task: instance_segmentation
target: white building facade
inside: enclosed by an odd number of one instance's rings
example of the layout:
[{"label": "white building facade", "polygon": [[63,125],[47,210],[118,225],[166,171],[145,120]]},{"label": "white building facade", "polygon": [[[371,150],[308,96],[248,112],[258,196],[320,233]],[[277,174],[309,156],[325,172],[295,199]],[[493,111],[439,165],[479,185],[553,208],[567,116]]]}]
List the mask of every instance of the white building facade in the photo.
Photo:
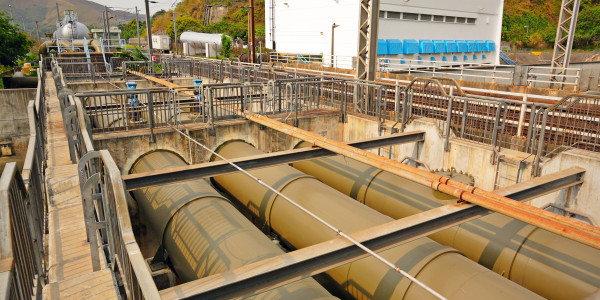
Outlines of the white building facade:
[{"label": "white building facade", "polygon": [[[503,10],[503,0],[380,0],[378,43],[378,58],[387,58],[399,62],[430,61],[456,63],[499,63],[499,56]],[[265,0],[266,14],[266,46],[280,53],[286,53],[330,56],[332,48],[332,24],[340,25],[334,29],[333,47],[335,56],[350,57],[357,55],[359,12],[359,0]]]}]

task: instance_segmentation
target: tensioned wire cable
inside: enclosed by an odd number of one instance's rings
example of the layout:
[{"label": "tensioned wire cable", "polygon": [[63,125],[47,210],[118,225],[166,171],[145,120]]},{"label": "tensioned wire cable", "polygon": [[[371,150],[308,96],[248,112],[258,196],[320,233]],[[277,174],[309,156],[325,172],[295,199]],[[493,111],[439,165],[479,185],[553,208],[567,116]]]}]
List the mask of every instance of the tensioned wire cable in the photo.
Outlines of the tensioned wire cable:
[{"label": "tensioned wire cable", "polygon": [[260,179],[238,166],[233,162],[215,152],[178,129],[171,124],[169,124],[173,129],[194,143],[221,159],[235,168],[239,171],[257,182],[266,188],[284,199],[296,207],[333,231],[338,235],[346,239],[370,255],[382,262],[390,268],[404,276],[424,289],[439,299],[446,300],[448,299],[446,298],[411,275],[398,267],[361,243],[334,226],[330,224],[277,190],[264,182]]}]

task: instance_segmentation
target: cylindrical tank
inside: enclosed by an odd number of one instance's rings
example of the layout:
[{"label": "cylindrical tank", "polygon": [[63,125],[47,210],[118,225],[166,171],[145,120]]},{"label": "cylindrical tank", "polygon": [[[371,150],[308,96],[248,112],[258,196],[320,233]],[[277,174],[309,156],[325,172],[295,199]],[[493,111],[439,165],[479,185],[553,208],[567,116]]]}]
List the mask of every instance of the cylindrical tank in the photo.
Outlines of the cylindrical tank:
[{"label": "cylindrical tank", "polygon": [[198,32],[186,31],[180,35],[180,41],[183,43],[187,43],[191,45],[198,46],[202,46],[207,43],[212,44],[218,45],[219,50],[222,45],[222,38],[223,34],[219,34],[203,33]]},{"label": "cylindrical tank", "polygon": [[[282,254],[282,250],[263,234],[232,206],[230,202],[216,191],[203,179],[190,181],[134,191],[133,195],[141,211],[151,223],[154,232],[160,239],[178,276],[185,282],[234,269],[244,265]],[[327,291],[310,277],[291,284],[257,295],[255,299],[334,299]],[[154,151],[140,157],[133,166],[130,173],[135,173],[153,171],[169,167],[182,166],[187,165],[180,157],[170,151]]]},{"label": "cylindrical tank", "polygon": [[[450,247],[443,246],[427,238],[422,238],[384,251],[379,254],[402,269],[408,272],[440,294],[450,299],[519,299],[540,298],[533,293],[469,260]],[[253,170],[252,174],[326,221],[348,234],[389,222],[393,220],[351,199],[320,182],[313,177],[300,172],[289,166],[284,165]],[[294,247],[303,248],[335,238],[337,234],[310,216],[245,175],[240,173],[216,176],[213,180],[234,197],[260,220],[265,228],[271,229]],[[328,271],[328,275],[352,296],[359,299],[433,299],[432,295],[374,258],[368,257]],[[220,146],[217,151],[222,156],[230,158],[262,154],[263,152],[242,141],[230,141]]]},{"label": "cylindrical tank", "polygon": [[89,31],[86,25],[80,22],[76,21],[68,22],[56,30],[53,34],[53,39],[66,39],[70,40],[75,39],[82,39],[88,37]]},{"label": "cylindrical tank", "polygon": [[[600,287],[600,250],[596,249],[498,213],[494,213],[440,232],[430,236],[433,240],[461,251],[467,257],[542,296],[551,299],[580,299],[592,293]],[[437,207],[454,202],[449,196],[395,175],[342,156],[336,156],[314,160],[294,163],[295,168],[313,176],[330,186],[380,212],[393,218],[398,219]],[[301,147],[309,146],[309,143],[300,143]]]}]

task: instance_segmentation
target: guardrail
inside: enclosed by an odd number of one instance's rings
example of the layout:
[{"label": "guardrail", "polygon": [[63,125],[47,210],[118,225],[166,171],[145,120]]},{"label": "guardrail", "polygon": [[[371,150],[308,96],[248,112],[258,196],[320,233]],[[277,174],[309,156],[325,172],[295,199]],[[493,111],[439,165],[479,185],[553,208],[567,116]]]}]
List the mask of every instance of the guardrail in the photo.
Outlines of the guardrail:
[{"label": "guardrail", "polygon": [[596,152],[600,152],[600,96],[588,94],[572,94],[565,97],[560,101],[548,108],[542,108],[537,111],[534,124],[535,124],[534,130],[536,162],[536,173],[539,168],[542,158],[548,158],[556,155],[563,150],[576,148]]},{"label": "guardrail", "polygon": [[43,60],[38,71],[38,89],[35,100],[30,101],[28,105],[28,111],[30,131],[30,137],[22,175],[18,171],[16,163],[7,163],[0,179],[0,299],[30,299],[41,296],[42,287],[46,282],[46,267],[44,263],[44,257],[43,236],[46,231],[45,217],[47,212],[44,171],[46,159],[44,127],[46,116],[45,110],[44,75]]},{"label": "guardrail", "polygon": [[[151,275],[149,268],[140,251],[133,233],[127,206],[124,187],[118,168],[106,150],[100,151],[94,151],[88,119],[84,107],[79,98],[67,93],[60,101],[64,108],[65,124],[68,135],[73,137],[69,140],[70,150],[78,166],[86,226],[92,257],[93,266],[95,271],[100,270],[100,257],[104,257],[106,265],[111,268],[119,282],[123,284],[123,292],[127,299],[158,299],[160,296]],[[55,65],[54,70],[58,90],[65,90],[66,84],[61,68]],[[106,249],[108,256],[100,256],[101,249]]]},{"label": "guardrail", "polygon": [[[285,91],[277,82],[292,78],[296,80],[340,80],[348,83],[334,88],[324,85],[320,86],[322,96],[328,93],[340,94],[340,101],[345,101],[344,112],[355,112],[377,117],[381,123],[385,119],[400,122],[405,127],[410,116],[434,117],[436,119],[446,121],[447,126],[442,128],[443,132],[453,129],[457,135],[476,141],[494,142],[495,146],[507,147],[529,153],[536,153],[533,138],[537,131],[529,125],[542,120],[534,121],[537,111],[548,105],[528,101],[528,96],[546,100],[551,98],[522,94],[508,93],[509,97],[522,97],[523,101],[475,95],[468,96],[468,100],[460,100],[460,103],[453,103],[453,113],[459,108],[455,105],[469,106],[461,112],[472,121],[464,121],[467,125],[471,122],[481,122],[470,115],[479,113],[486,120],[492,117],[484,111],[484,106],[495,111],[501,111],[498,124],[505,129],[493,139],[477,137],[474,131],[470,133],[468,128],[460,128],[456,125],[464,122],[450,124],[447,113],[443,116],[437,116],[442,109],[426,104],[408,107],[415,95],[414,88],[409,82],[406,87],[398,81],[363,83],[347,78],[339,78],[339,74],[323,72],[301,73],[294,69],[247,64],[225,60],[191,59],[183,59],[163,60],[165,69],[184,72],[183,76],[208,78],[212,82],[223,82],[227,79],[231,82],[242,82],[261,83],[266,86],[270,80],[274,80],[275,90]],[[433,77],[434,82],[439,82],[446,93],[456,96],[463,94],[462,90],[452,79]],[[435,101],[450,101],[434,89],[427,88],[417,93],[420,97],[428,97]],[[200,120],[214,122],[217,118],[210,119],[209,115],[203,115],[199,118],[193,117],[194,122]],[[350,94],[352,101],[347,101]],[[505,103],[499,107],[497,103]],[[183,123],[183,118],[177,119]],[[496,123],[491,123],[487,128]],[[207,95],[206,90],[203,95]]]},{"label": "guardrail", "polygon": [[[80,183],[84,205],[84,214],[88,237],[93,258],[99,258],[100,248],[107,251],[106,262],[117,278],[117,281],[123,284],[122,290],[126,299],[160,299],[160,295],[151,274],[148,266],[136,241],[132,228],[131,221],[126,200],[124,184],[117,166],[107,150],[90,151],[82,157],[78,164]],[[94,271],[100,270],[100,261],[93,261]]]}]

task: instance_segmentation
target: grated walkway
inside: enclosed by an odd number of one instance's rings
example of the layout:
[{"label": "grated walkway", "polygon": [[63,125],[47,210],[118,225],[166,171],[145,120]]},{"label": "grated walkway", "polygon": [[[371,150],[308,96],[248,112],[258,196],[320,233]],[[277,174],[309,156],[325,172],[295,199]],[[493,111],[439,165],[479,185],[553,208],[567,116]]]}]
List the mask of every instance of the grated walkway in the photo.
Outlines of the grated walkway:
[{"label": "grated walkway", "polygon": [[49,202],[48,217],[48,229],[49,233],[47,238],[48,252],[48,276],[49,284],[45,286],[43,294],[45,299],[63,299],[67,298],[78,299],[86,298],[93,299],[117,299],[117,293],[111,272],[105,269],[97,272],[93,272],[89,243],[87,241],[82,202],[79,185],[79,181],[76,164],[71,161],[67,137],[56,89],[51,73],[46,75],[47,114],[47,158],[46,183]]}]

